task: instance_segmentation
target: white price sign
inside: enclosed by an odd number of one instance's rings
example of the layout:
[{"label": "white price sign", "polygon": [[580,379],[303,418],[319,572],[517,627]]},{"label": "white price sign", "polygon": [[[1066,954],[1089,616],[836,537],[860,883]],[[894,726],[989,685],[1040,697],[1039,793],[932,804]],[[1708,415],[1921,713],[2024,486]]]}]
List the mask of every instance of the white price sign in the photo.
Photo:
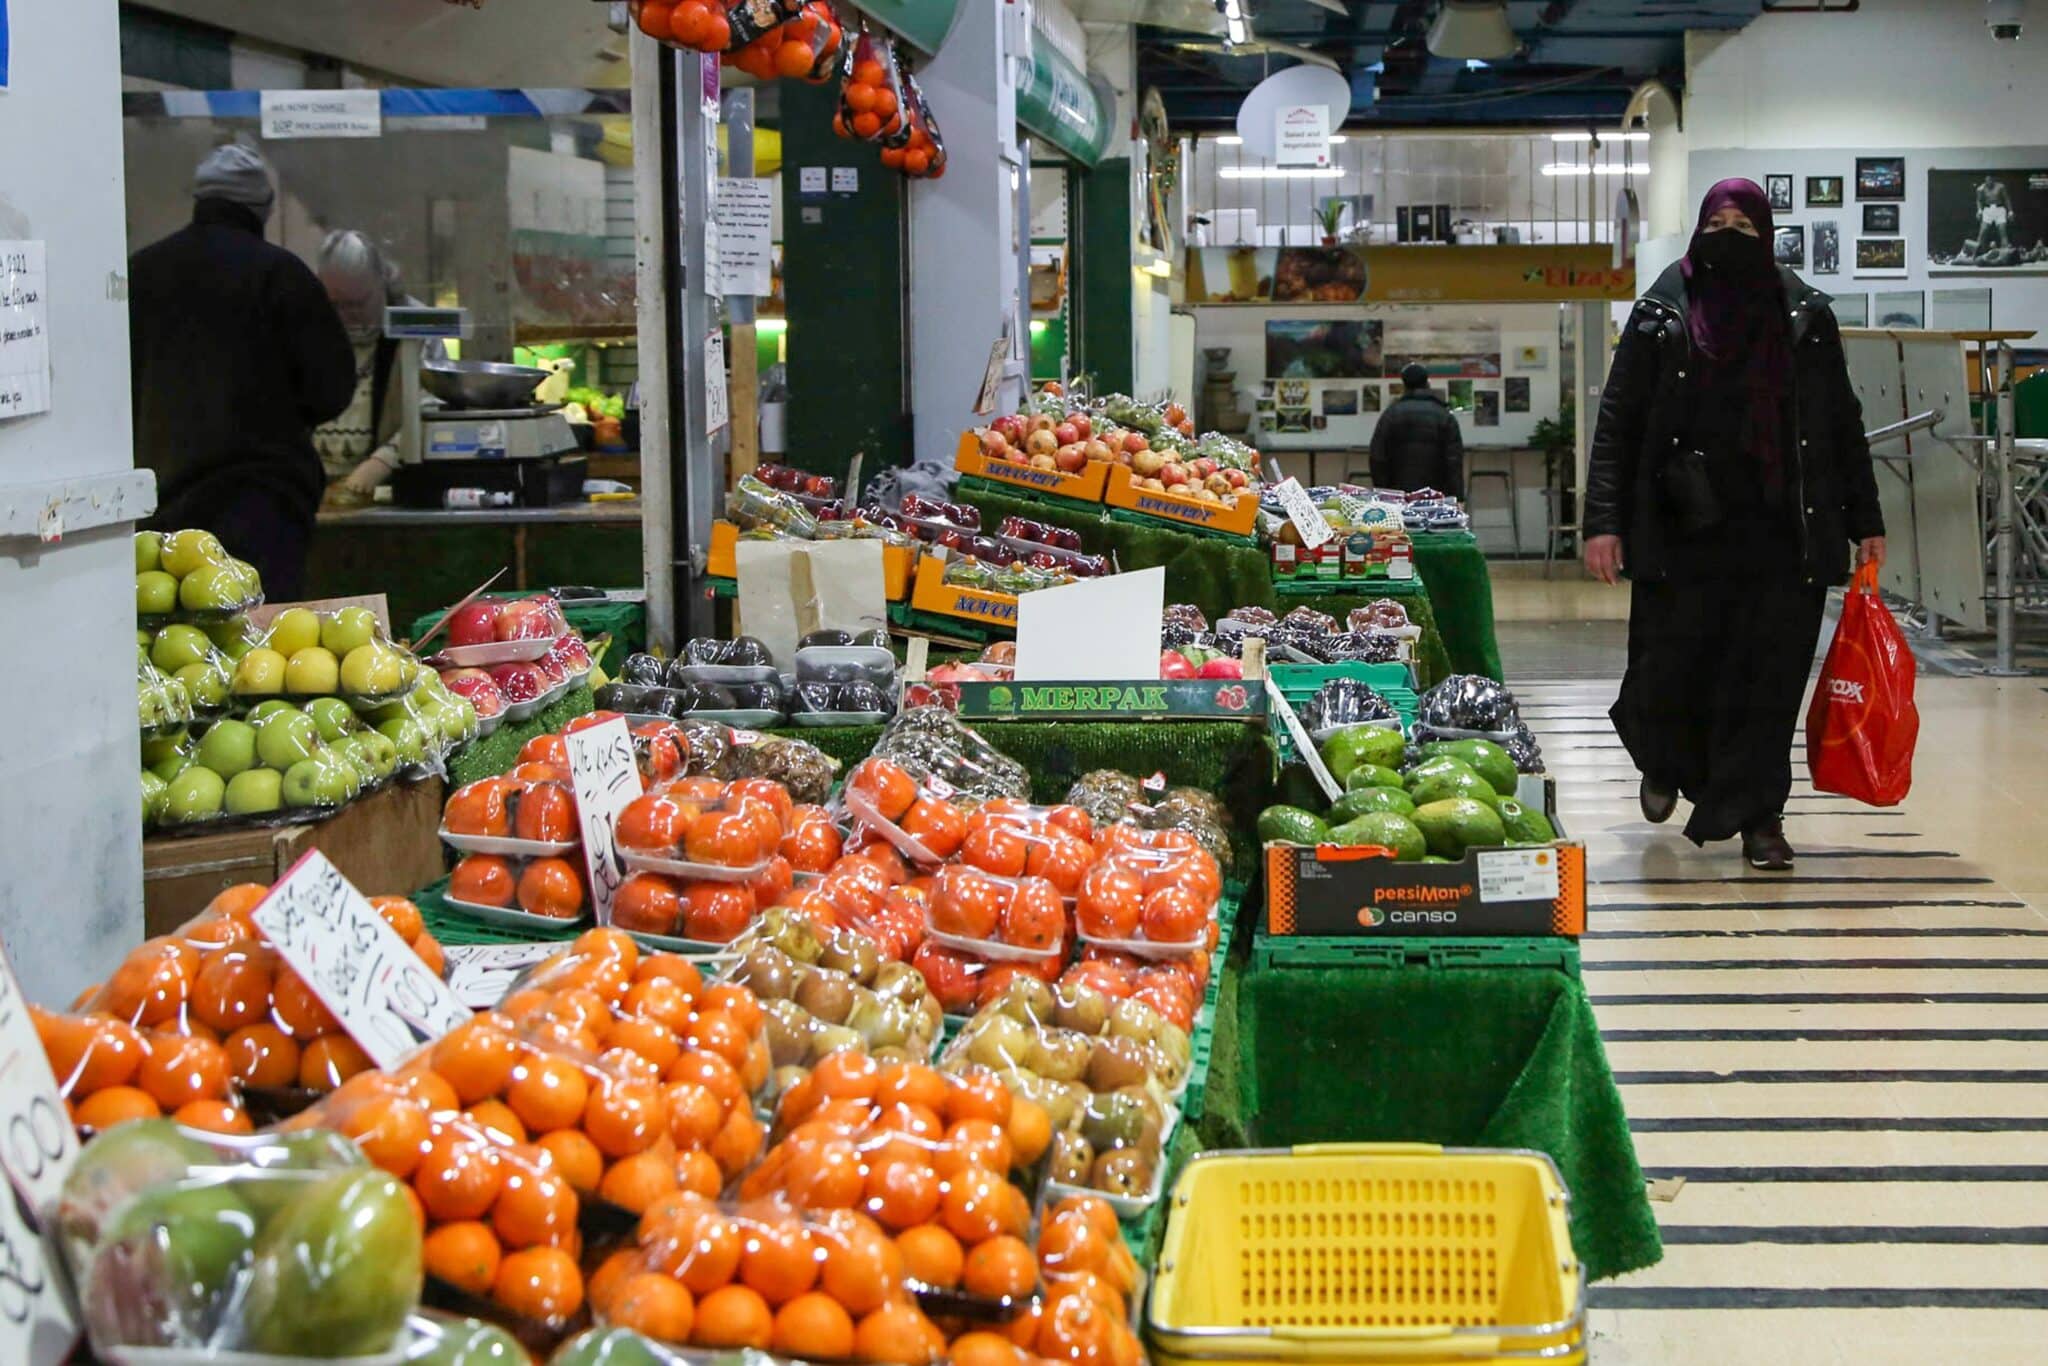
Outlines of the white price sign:
[{"label": "white price sign", "polygon": [[45,245],[42,241],[0,241],[0,418],[24,416],[48,411],[51,405],[51,390]]},{"label": "white price sign", "polygon": [[582,831],[582,841],[597,921],[601,926],[610,924],[613,899],[626,874],[614,837],[617,816],[644,791],[629,729],[623,717],[606,722],[569,733],[565,738]]},{"label": "white price sign", "polygon": [[79,1334],[46,1258],[36,1212],[53,1209],[79,1145],[13,971],[0,952],[0,1160],[12,1191],[0,1193],[0,1360],[46,1366],[68,1359]]},{"label": "white price sign", "polygon": [[495,1007],[508,993],[512,984],[524,970],[564,950],[560,943],[524,944],[450,945],[444,947],[448,986],[473,1010],[486,1010]]},{"label": "white price sign", "polygon": [[1305,547],[1315,549],[1330,539],[1333,533],[1326,519],[1295,478],[1289,477],[1274,488],[1290,521],[1295,527]]},{"label": "white price sign", "polygon": [[724,335],[721,331],[714,329],[707,334],[704,347],[705,431],[707,435],[713,434],[730,423],[730,398],[727,372]]},{"label": "white price sign", "polygon": [[335,138],[374,138],[382,136],[381,92],[374,88],[260,92],[261,135],[267,139]]},{"label": "white price sign", "polygon": [[1344,790],[1321,759],[1317,746],[1278,686],[1270,686],[1266,690],[1269,706],[1279,713],[1295,747],[1309,768],[1312,776],[1332,803],[1342,796]]},{"label": "white price sign", "polygon": [[473,1013],[389,926],[364,897],[320,851],[312,849],[293,866],[252,912],[252,919],[326,1007],[380,1068],[393,1068],[422,1045],[449,1032]]},{"label": "white price sign", "polygon": [[1479,898],[1482,903],[1502,902],[1555,901],[1560,894],[1559,860],[1556,850],[1549,848],[1481,851],[1475,854]]},{"label": "white price sign", "polygon": [[716,184],[716,233],[722,296],[765,296],[771,294],[771,239],[772,193],[769,179],[748,177],[720,177]]}]

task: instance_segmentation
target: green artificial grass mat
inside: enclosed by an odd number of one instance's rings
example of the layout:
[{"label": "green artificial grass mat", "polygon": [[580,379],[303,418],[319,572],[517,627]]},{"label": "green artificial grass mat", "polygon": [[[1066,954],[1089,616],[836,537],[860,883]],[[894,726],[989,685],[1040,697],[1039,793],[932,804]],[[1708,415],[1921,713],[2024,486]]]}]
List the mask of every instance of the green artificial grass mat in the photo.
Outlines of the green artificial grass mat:
[{"label": "green artificial grass mat", "polygon": [[1412,539],[1415,567],[1427,588],[1452,672],[1484,675],[1498,681],[1506,681],[1496,637],[1493,601],[1488,566],[1474,536],[1468,532],[1425,533]]},{"label": "green artificial grass mat", "polygon": [[447,782],[450,792],[468,783],[506,772],[516,765],[518,753],[529,740],[538,735],[559,730],[571,720],[594,710],[593,692],[587,687],[577,687],[524,722],[505,722],[492,735],[475,740],[455,752],[448,762]]}]

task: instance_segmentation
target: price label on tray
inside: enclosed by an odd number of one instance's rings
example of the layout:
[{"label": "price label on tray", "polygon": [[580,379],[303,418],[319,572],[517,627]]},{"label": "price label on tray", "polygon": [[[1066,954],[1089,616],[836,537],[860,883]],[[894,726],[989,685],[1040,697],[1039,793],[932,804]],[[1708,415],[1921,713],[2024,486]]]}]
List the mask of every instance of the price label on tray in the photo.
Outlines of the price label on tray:
[{"label": "price label on tray", "polygon": [[68,1360],[79,1333],[45,1255],[39,1213],[53,1209],[79,1145],[16,978],[0,950],[0,1161],[12,1190],[0,1198],[0,1360],[46,1366]]},{"label": "price label on tray", "polygon": [[523,970],[563,950],[559,943],[452,945],[444,946],[449,986],[471,1009],[486,1010],[495,1007],[508,993],[512,984]]},{"label": "price label on tray", "polygon": [[380,1068],[391,1069],[422,1045],[450,1031],[473,1013],[389,926],[357,888],[319,850],[311,850],[294,865],[252,912],[252,919],[271,939],[276,949]]},{"label": "price label on tray", "polygon": [[1305,547],[1314,550],[1330,539],[1333,533],[1327,521],[1296,479],[1290,477],[1276,486],[1274,490],[1291,522],[1299,534]]},{"label": "price label on tray", "polygon": [[583,837],[582,841],[597,923],[610,925],[614,897],[628,873],[615,839],[615,824],[620,813],[644,792],[629,729],[622,718],[570,733],[565,738]]},{"label": "price label on tray", "polygon": [[1559,858],[1552,848],[1535,848],[1476,852],[1478,894],[1481,902],[1512,902],[1555,901],[1560,894]]}]

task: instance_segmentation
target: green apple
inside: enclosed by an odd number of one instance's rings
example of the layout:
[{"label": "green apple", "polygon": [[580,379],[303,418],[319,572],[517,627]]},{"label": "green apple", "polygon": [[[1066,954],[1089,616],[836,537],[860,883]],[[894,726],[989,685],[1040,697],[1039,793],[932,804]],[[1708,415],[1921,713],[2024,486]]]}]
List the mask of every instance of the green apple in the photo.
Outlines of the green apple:
[{"label": "green apple", "polygon": [[303,710],[314,719],[322,740],[330,743],[362,728],[352,708],[340,697],[324,696],[311,699],[303,705]]},{"label": "green apple", "polygon": [[168,783],[145,768],[139,773],[143,822],[146,828],[155,824],[162,816],[168,804]]},{"label": "green apple", "polygon": [[187,737],[183,730],[169,734],[145,739],[141,743],[141,760],[145,768],[153,767],[178,752]]},{"label": "green apple", "polygon": [[226,784],[220,775],[205,767],[196,765],[185,769],[169,782],[165,817],[174,823],[189,823],[219,814],[223,806]]},{"label": "green apple", "polygon": [[283,771],[314,755],[319,749],[318,730],[312,718],[297,710],[277,712],[264,718],[255,726],[257,754],[264,766]]},{"label": "green apple", "polygon": [[197,706],[211,710],[216,710],[226,705],[230,694],[230,676],[223,664],[210,660],[184,665],[173,676],[185,685]]},{"label": "green apple", "polygon": [[287,807],[300,808],[336,804],[323,799],[321,793],[326,771],[324,766],[309,757],[293,765],[282,774],[280,791],[283,802]]},{"label": "green apple", "polygon": [[244,721],[222,720],[211,725],[200,739],[196,757],[198,762],[229,780],[258,765],[257,728]]},{"label": "green apple", "polygon": [[321,623],[318,613],[306,608],[290,608],[278,614],[272,621],[266,646],[288,657],[302,650],[321,645]]},{"label": "green apple", "polygon": [[168,614],[177,608],[179,595],[179,582],[174,576],[161,570],[149,570],[136,574],[136,611],[139,616],[159,616]]},{"label": "green apple", "polygon": [[286,680],[287,658],[276,651],[266,648],[251,649],[237,664],[230,687],[236,696],[253,696],[272,695],[283,692]]},{"label": "green apple", "polygon": [[179,586],[179,605],[187,611],[221,611],[238,608],[249,600],[250,595],[233,566],[224,564],[203,564],[181,579]]},{"label": "green apple", "polygon": [[210,640],[199,627],[173,622],[157,632],[151,647],[151,660],[159,669],[173,673],[191,663],[208,661],[216,653]]},{"label": "green apple", "polygon": [[252,768],[237,774],[227,782],[224,801],[226,811],[239,815],[261,814],[278,810],[284,805],[282,794],[284,775],[270,769]]},{"label": "green apple", "polygon": [[339,681],[339,667],[335,655],[319,645],[298,649],[288,657],[285,679],[286,692],[302,696],[329,695],[335,691]]},{"label": "green apple", "polygon": [[246,615],[239,614],[224,620],[206,623],[202,628],[216,648],[228,657],[230,661],[237,661],[262,642],[262,637],[253,627]]},{"label": "green apple", "polygon": [[313,756],[316,763],[322,766],[325,773],[323,781],[326,785],[324,791],[338,801],[351,800],[361,792],[366,783],[356,760],[345,754],[328,749]]},{"label": "green apple", "polygon": [[376,768],[367,744],[367,732],[343,737],[327,747],[327,752],[340,755],[354,769],[360,785],[367,785],[377,780]]},{"label": "green apple", "polygon": [[444,707],[443,735],[448,744],[457,744],[474,737],[480,729],[480,719],[471,700],[449,694]]},{"label": "green apple", "polygon": [[408,717],[400,717],[381,722],[377,727],[377,732],[392,744],[398,763],[411,767],[428,763],[429,745],[427,734],[420,722]]},{"label": "green apple", "polygon": [[355,696],[372,697],[395,693],[405,685],[402,657],[397,650],[379,641],[355,648],[341,660],[340,683],[344,691]]},{"label": "green apple", "polygon": [[391,776],[397,768],[400,757],[396,744],[388,737],[376,731],[365,731],[356,736],[367,750],[372,764],[376,780],[380,781]]},{"label": "green apple", "polygon": [[260,723],[264,718],[282,711],[293,711],[299,709],[290,701],[280,698],[268,698],[251,706],[244,718],[252,724]]},{"label": "green apple", "polygon": [[136,531],[134,538],[135,572],[139,574],[159,570],[163,537],[158,531]]},{"label": "green apple", "polygon": [[181,580],[204,565],[224,563],[229,557],[217,538],[210,532],[197,529],[187,529],[174,532],[160,540],[160,568]]},{"label": "green apple", "polygon": [[190,720],[192,712],[192,698],[187,685],[175,677],[164,678],[162,686],[166,699],[166,704],[173,716]]},{"label": "green apple", "polygon": [[344,657],[355,649],[371,643],[378,638],[378,624],[375,615],[367,608],[356,606],[341,609],[323,621],[320,630],[320,643],[338,657]]},{"label": "green apple", "polygon": [[263,597],[263,587],[259,573],[253,565],[237,559],[230,559],[229,566],[241,601],[253,604]]},{"label": "green apple", "polygon": [[149,765],[149,770],[156,776],[167,783],[174,780],[194,763],[190,747],[176,749]]}]

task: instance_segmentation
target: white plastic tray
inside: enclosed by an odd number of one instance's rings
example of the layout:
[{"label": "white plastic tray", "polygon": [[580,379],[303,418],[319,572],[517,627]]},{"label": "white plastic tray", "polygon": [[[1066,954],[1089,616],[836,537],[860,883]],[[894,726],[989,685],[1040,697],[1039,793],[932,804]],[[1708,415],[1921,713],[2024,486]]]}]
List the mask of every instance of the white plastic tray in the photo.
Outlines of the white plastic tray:
[{"label": "white plastic tray", "polygon": [[446,898],[446,903],[452,908],[470,917],[504,927],[528,931],[543,927],[558,929],[570,928],[588,923],[591,917],[587,909],[571,920],[537,915],[514,907],[496,907]]},{"label": "white plastic tray", "polygon": [[448,646],[437,652],[439,656],[458,666],[484,668],[507,663],[535,661],[546,655],[553,646],[556,637],[541,637],[463,646]]},{"label": "white plastic tray", "polygon": [[538,858],[564,854],[580,848],[580,841],[574,840],[563,842],[534,841],[511,837],[496,837],[453,833],[442,827],[438,833],[443,842],[462,852],[524,858]]}]

